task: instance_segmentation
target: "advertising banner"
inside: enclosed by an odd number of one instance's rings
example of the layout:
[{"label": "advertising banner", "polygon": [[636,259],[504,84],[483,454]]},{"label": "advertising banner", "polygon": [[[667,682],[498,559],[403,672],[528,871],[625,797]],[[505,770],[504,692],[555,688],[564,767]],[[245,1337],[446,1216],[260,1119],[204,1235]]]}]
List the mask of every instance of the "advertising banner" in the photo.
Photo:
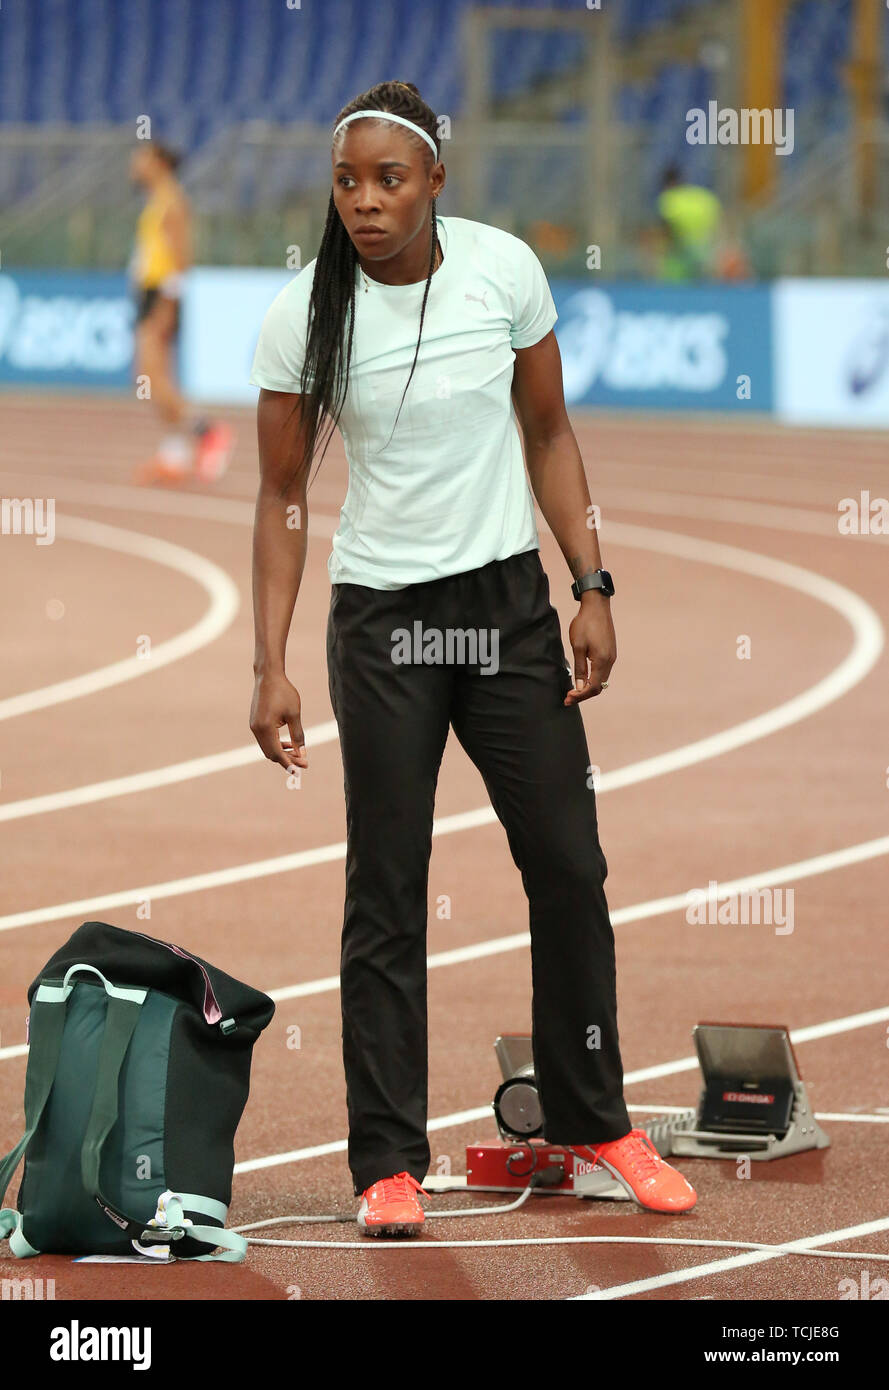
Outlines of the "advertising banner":
[{"label": "advertising banner", "polygon": [[889,425],[889,283],[883,280],[814,280],[790,279],[777,282],[774,288],[775,378],[775,410],[782,421],[795,424],[871,428]]},{"label": "advertising banner", "polygon": [[131,386],[132,339],[135,310],[125,275],[93,272],[4,271],[0,273],[0,384],[31,386],[83,386],[113,389]]},{"label": "advertising banner", "polygon": [[218,268],[199,267],[191,271],[188,277],[183,308],[183,322],[180,355],[183,389],[190,399],[204,403],[237,405],[255,403],[258,389],[248,384],[256,344],[264,316],[275,296],[298,273],[289,270]]},{"label": "advertising banner", "polygon": [[632,409],[769,411],[772,407],[772,359],[770,290],[759,286],[675,286],[631,285],[600,286],[555,280],[550,282],[559,318],[555,329],[562,357],[566,400],[569,405],[605,406]]},{"label": "advertising banner", "polygon": [[[562,356],[566,399],[569,405],[648,410],[770,411],[773,407],[771,290],[765,287],[600,285],[555,279],[550,282],[559,317],[555,329]],[[0,273],[0,383],[131,389],[134,308],[124,275],[57,272]],[[280,289],[298,272],[270,269],[197,267],[186,277],[178,358],[183,390],[188,399],[207,404],[251,405],[257,397],[248,377],[264,313]]]}]

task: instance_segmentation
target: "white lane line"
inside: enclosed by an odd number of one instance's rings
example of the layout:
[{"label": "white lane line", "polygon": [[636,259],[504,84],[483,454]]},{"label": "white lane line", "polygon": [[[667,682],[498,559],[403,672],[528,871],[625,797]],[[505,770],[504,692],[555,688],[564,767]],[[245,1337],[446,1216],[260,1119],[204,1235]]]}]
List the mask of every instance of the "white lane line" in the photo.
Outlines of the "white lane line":
[{"label": "white lane line", "polygon": [[[837,505],[840,490],[836,490],[833,512],[731,498],[717,498],[652,490],[644,487],[625,488],[602,483],[600,491],[605,513],[610,507],[652,514],[711,520],[738,525],[758,526],[763,528],[814,534],[848,543],[850,538],[839,533]],[[853,538],[856,544],[860,540],[888,544],[889,534],[867,533]]]},{"label": "white lane line", "polygon": [[[296,1162],[347,1151],[347,1141],[343,1139],[324,1143],[285,1153],[266,1156],[236,1163],[233,1172],[241,1173],[279,1166],[292,1162]],[[431,1133],[453,1127],[486,1119],[492,1119],[492,1109],[489,1105],[458,1111],[448,1115],[427,1119],[427,1132]]]},{"label": "white lane line", "polygon": [[[820,1122],[841,1122],[875,1124],[889,1124],[889,1115],[845,1112],[814,1112],[814,1118]],[[490,1106],[480,1107],[430,1121],[428,1127],[430,1131],[490,1117]],[[627,1108],[630,1113],[658,1115],[683,1114],[693,1107],[648,1103],[644,1104],[628,1104]],[[329,1153],[346,1151],[346,1141],[333,1141],[332,1143],[296,1152],[303,1158]],[[27,1043],[0,1048],[0,1061],[27,1057],[29,1049]],[[267,1160],[254,1160],[255,1166],[276,1166],[275,1162]],[[632,1075],[624,1079],[626,1084],[632,1084]],[[248,1171],[242,1167],[237,1171]],[[271,1156],[274,1161],[279,1156]]]},{"label": "white lane line", "polygon": [[[344,840],[309,850],[142,886],[0,917],[0,932],[38,924],[206,890],[267,877],[345,858],[347,844]],[[813,876],[889,854],[889,835],[791,864],[720,883],[712,893],[716,901],[731,895]],[[429,965],[454,964],[525,947],[531,940],[527,931],[454,949],[429,958]],[[611,919],[614,926],[660,915],[688,906],[688,891],[612,911]],[[495,820],[491,807],[435,819],[432,834],[436,838]],[[293,986],[285,998],[326,991],[334,977]]]},{"label": "white lane line", "polygon": [[[791,1038],[794,1045],[854,1031],[889,1020],[889,1007],[834,1019],[791,1031]],[[313,1145],[299,1149],[244,1160],[235,1164],[233,1172],[240,1174],[280,1166],[347,1151],[347,1141],[342,1139]],[[697,1056],[690,1056],[624,1073],[624,1086],[697,1069]],[[458,1127],[465,1124],[490,1121],[492,1113],[490,1102],[484,1105],[429,1118],[426,1130],[431,1133]],[[27,1055],[27,1045],[18,1045],[0,1050],[0,1061]],[[679,1107],[661,1107],[630,1105],[629,1110],[657,1110],[661,1113],[670,1113]],[[849,1117],[824,1113],[818,1119]],[[876,1118],[889,1120],[888,1116]],[[276,991],[269,991],[274,998]]]},{"label": "white lane line", "polygon": [[[613,525],[608,530],[622,534],[624,543],[737,569],[796,588],[813,595],[846,616],[851,612],[856,641],[847,659],[815,687],[776,709],[716,736],[603,775],[600,792],[635,782],[685,764],[684,757],[691,752],[690,762],[715,755],[714,742],[722,741],[719,752],[798,719],[843,693],[872,667],[883,645],[883,632],[879,619],[870,606],[849,590],[795,566],[734,547],[645,528]],[[345,846],[339,844],[301,853],[141,889],[49,909],[56,917],[87,908],[116,906],[150,897],[171,896],[181,883],[183,892],[234,881],[230,876],[235,871],[238,881],[342,857]],[[888,837],[755,876],[722,885],[718,896],[784,880],[789,869],[798,878],[874,857],[889,850]],[[527,932],[508,938],[501,938],[431,957],[429,966],[451,964],[528,945]],[[668,911],[686,904],[684,893],[612,913],[615,925]],[[496,818],[490,806],[438,820],[433,834],[444,834],[493,822]],[[339,987],[335,976],[276,992],[279,998],[291,998]],[[151,497],[152,510],[171,502],[192,504],[198,514],[205,514],[207,498]],[[0,929],[51,919],[42,912],[0,919]],[[222,758],[257,756],[252,744],[240,749],[192,762],[203,763]],[[119,502],[133,503],[132,489],[118,488]],[[138,776],[155,777],[169,773],[169,768]],[[231,520],[231,508],[225,503],[226,516]],[[787,719],[788,707],[794,707],[793,717]],[[335,723],[326,726],[335,737]],[[334,526],[336,518],[324,518]]]},{"label": "white lane line", "polygon": [[[876,621],[878,637],[875,642],[873,628],[870,635],[870,642],[872,650],[872,654],[873,658],[869,665],[866,669],[870,669],[878,657],[882,644],[882,629],[876,616],[871,609],[860,600],[858,600],[861,607],[859,610],[859,618],[861,615],[861,609],[864,609],[866,613]],[[465,1122],[469,1122],[469,1119],[478,1118],[489,1113],[489,1107],[483,1107],[478,1111],[463,1112],[465,1118]],[[239,521],[245,519],[244,514],[245,508],[236,503],[234,506],[226,506],[227,515],[226,520],[234,520],[232,513],[237,506],[241,512],[241,516],[237,517]],[[320,1152],[325,1151],[329,1152],[338,1151],[346,1145],[338,1143],[331,1146],[316,1146],[314,1152]],[[662,1066],[661,1068],[649,1069],[646,1072],[639,1075],[638,1079],[648,1079],[652,1073],[659,1074],[667,1074]],[[848,1228],[849,1232],[853,1231],[857,1234],[861,1233],[865,1233],[870,1230],[878,1227],[882,1230],[883,1226],[878,1223],[872,1223],[870,1227],[864,1228]],[[713,756],[714,754],[709,752],[704,753],[702,748],[712,743],[712,740],[702,740],[698,747],[700,757]],[[676,1064],[672,1064],[672,1070],[686,1069],[685,1063],[690,1061],[692,1066],[696,1065],[696,1059],[692,1058],[690,1059],[682,1059],[682,1063],[678,1068]],[[465,823],[470,824],[477,823],[474,813],[468,813],[468,816],[461,818]],[[740,564],[736,564],[729,567],[744,569],[749,573],[755,573],[756,571],[751,569],[749,565]],[[811,592],[807,584],[805,585],[798,583],[791,583],[791,587],[795,587],[799,588],[804,592]],[[200,514],[206,516],[208,508],[206,506],[206,499],[197,499],[202,504]],[[747,1263],[752,1261],[755,1262],[761,1257],[753,1256],[751,1257],[740,1257],[743,1263]],[[126,489],[121,489],[121,492],[127,493],[127,502],[131,507],[133,502],[132,494]],[[849,592],[847,591],[842,591],[839,586],[831,584],[830,580],[826,582],[835,593],[840,592]],[[762,716],[759,721],[747,721],[746,727],[749,733],[751,724],[755,727],[758,722],[761,724]],[[652,533],[657,537],[658,541],[664,541],[664,533],[658,532]],[[815,1237],[816,1241],[820,1240],[827,1244],[830,1237]],[[798,574],[805,574],[805,571],[798,570],[798,567],[785,567],[785,568],[797,571]],[[798,697],[796,702],[792,701],[788,702],[791,707],[801,699],[805,701],[806,696]],[[607,1296],[611,1297],[615,1296],[619,1296],[616,1290],[610,1290]],[[795,712],[793,719],[805,717],[804,713]],[[13,1049],[4,1049],[3,1052],[18,1053],[19,1049],[15,1048]],[[672,769],[670,764],[663,766],[661,770],[666,771]],[[659,762],[659,759],[648,760],[650,766]],[[836,856],[820,856],[821,860],[828,860]],[[827,602],[831,601],[829,597],[825,597],[824,592],[820,596]],[[668,548],[666,553],[676,553],[676,549]],[[844,1231],[838,1238],[845,1238],[849,1233]],[[836,679],[837,671],[831,674],[834,678],[833,684],[836,685]],[[527,935],[522,933],[522,945],[527,939]],[[737,551],[739,555],[749,555],[749,552]],[[439,1127],[434,1120],[429,1128]],[[612,532],[621,528],[613,526],[609,528]],[[456,1116],[449,1121],[452,1123],[458,1123]],[[773,726],[772,728],[783,727],[782,722]],[[835,1025],[832,1031],[842,1031],[839,1027]],[[778,1256],[766,1255],[761,1258],[774,1258]],[[845,688],[849,688],[855,681],[851,680]],[[666,548],[662,545],[650,548],[662,549]],[[758,737],[764,736],[762,732],[752,735]],[[648,775],[658,775],[653,769]],[[213,761],[211,760],[192,760],[195,762]],[[782,520],[786,522],[791,519],[785,516]],[[785,706],[781,707],[787,713],[788,708],[786,704]],[[813,712],[811,707],[804,712],[807,713]],[[635,1077],[626,1077],[628,1083]],[[839,696],[835,693],[829,698],[836,698]],[[772,566],[782,563],[772,561]],[[744,742],[749,741],[746,737],[739,741]],[[840,607],[835,601],[831,606]],[[873,1011],[882,1015],[885,1011]],[[711,1270],[715,1267],[712,1265],[706,1268]],[[862,675],[858,674],[856,679],[861,679]],[[826,683],[821,681],[820,685],[824,687]],[[750,520],[754,519],[748,515],[746,519]],[[831,682],[831,677],[827,677],[827,682]],[[820,703],[813,706],[816,708],[820,707]],[[722,1264],[735,1262],[716,1262]],[[668,1278],[671,1276],[660,1276],[660,1278]],[[455,953],[446,953],[453,957]],[[806,1243],[804,1242],[799,1244],[804,1247]],[[819,690],[818,685],[812,689]],[[643,528],[632,528],[638,531]],[[857,654],[853,651],[852,655],[853,657]],[[671,755],[665,755],[668,760]],[[615,781],[614,785],[621,785]],[[848,671],[845,678],[848,680]],[[790,719],[785,722],[794,722]],[[767,733],[773,730],[768,728]],[[810,696],[812,692],[805,693]],[[800,1040],[795,1037],[795,1042]],[[719,547],[724,550],[727,547]],[[838,693],[844,693],[841,689]],[[810,1238],[808,1245],[812,1243]],[[121,781],[126,779],[115,779]],[[88,526],[90,523],[83,523]],[[98,525],[98,523],[92,523],[94,525]],[[842,668],[837,668],[838,672]],[[633,543],[628,540],[627,543]],[[695,557],[699,559],[704,557]],[[740,726],[742,729],[746,726]],[[871,842],[872,845],[877,842]],[[846,664],[848,666],[848,658]],[[824,703],[828,703],[825,699]],[[889,1225],[889,1221],[885,1224]],[[132,547],[129,548],[132,552]],[[441,1127],[444,1127],[443,1122]],[[773,575],[768,577],[774,577]],[[841,608],[839,611],[843,611]],[[860,662],[858,664],[864,664]],[[728,889],[723,891],[729,891]],[[456,953],[459,955],[462,953]]]},{"label": "white lane line", "polygon": [[[815,876],[889,854],[889,835],[871,841],[718,884],[713,893],[715,902],[736,894]],[[427,962],[430,969],[453,965],[526,948],[530,945],[530,933],[520,932],[429,955]],[[686,908],[688,904],[686,892],[612,910],[610,916],[615,927]],[[277,1002],[339,989],[339,976],[330,976],[270,991],[270,996]],[[433,835],[448,833],[442,821],[442,828],[433,830]],[[655,1080],[660,1073],[655,1068],[649,1078]],[[690,1065],[696,1065],[695,1059],[690,1059]]]},{"label": "white lane line", "polygon": [[853,1015],[842,1017],[833,1021],[815,1025],[811,1025],[793,1032],[792,1039],[801,1043],[841,1034],[860,1027],[864,1027],[889,1020],[889,1008],[883,1007]]},{"label": "white lane line", "polygon": [[[855,593],[804,569],[733,546],[622,523],[609,523],[607,533],[615,542],[740,571],[799,590],[829,605],[852,624],[854,636],[853,649],[834,671],[807,691],[764,714],[696,742],[602,775],[599,790],[603,792],[675,771],[766,736],[808,716],[845,693],[868,673],[879,657],[884,641],[883,625],[873,609]],[[8,820],[67,808],[239,767],[257,758],[254,743],[221,753],[140,773],[132,778],[110,779],[37,798],[26,798],[0,808],[0,819]],[[141,493],[135,489],[112,485],[65,484],[58,492],[75,501],[130,507],[150,511],[242,523],[253,521],[252,505],[193,495]],[[310,536],[329,538],[337,526],[337,517],[313,511]],[[492,808],[483,809],[484,819],[467,821],[467,828],[496,821]],[[767,515],[780,510],[764,505]],[[549,531],[540,517],[540,530]]]},{"label": "white lane line", "polygon": [[[214,773],[264,761],[264,756],[257,743],[253,742],[224,752],[187,760],[148,771],[84,785],[63,791],[19,800],[0,806],[0,822],[41,814],[171,785]],[[306,745],[314,747],[337,738],[337,727],[334,720],[305,729]]]},{"label": "white lane line", "polygon": [[[799,721],[840,698],[867,675],[878,659],[884,643],[883,626],[874,610],[854,592],[808,570],[736,547],[647,528],[611,524],[609,532],[619,532],[618,542],[740,571],[804,592],[839,612],[852,625],[854,638],[851,650],[837,667],[808,690],[760,715],[711,736],[601,775],[599,786],[600,793],[660,776],[723,754]],[[93,900],[79,900],[0,918],[0,930],[63,918],[78,912],[119,907],[151,897],[167,897],[267,876],[338,858],[343,847],[337,844],[168,882],[118,892]],[[497,817],[490,805],[435,821],[434,835],[495,823]],[[170,772],[167,768],[143,774],[142,790],[151,785],[150,778]],[[244,748],[211,757],[246,759]],[[15,803],[8,807],[9,818],[14,818]],[[73,791],[84,796],[84,787]]]},{"label": "white lane line", "polygon": [[56,705],[148,674],[193,653],[214,640],[230,625],[238,611],[240,599],[237,587],[227,574],[211,561],[181,546],[136,532],[90,520],[62,515],[56,517],[56,533],[66,539],[77,541],[149,560],[180,572],[201,585],[210,597],[210,603],[202,618],[190,628],[152,647],[150,658],[141,659],[135,655],[68,680],[0,700],[0,721]]},{"label": "white lane line", "polygon": [[[860,1123],[889,1123],[889,1115],[883,1114],[871,1114],[864,1112],[814,1112],[816,1120],[822,1121]],[[628,1111],[660,1115],[683,1114],[693,1107],[687,1106],[648,1104],[635,1103],[627,1106]]]},{"label": "white lane line", "polygon": [[[790,1035],[795,1045],[817,1040],[871,1026],[889,1021],[889,1006],[842,1017],[822,1023],[794,1030]],[[698,1065],[697,1056],[691,1056],[675,1061],[651,1066],[632,1072],[632,1082],[650,1081],[696,1069]],[[624,1083],[629,1084],[626,1077]]]},{"label": "white lane line", "polygon": [[814,1117],[820,1121],[860,1123],[889,1123],[889,1116],[877,1114],[837,1112],[818,1112]]},{"label": "white lane line", "polygon": [[889,1217],[786,1242],[783,1249],[774,1252],[758,1251],[717,1260],[633,1281],[577,1296],[569,1301],[611,1301],[656,1289],[675,1285],[758,1264],[775,1259],[785,1258],[788,1252],[799,1252],[858,1238],[889,1230]]},{"label": "white lane line", "polygon": [[[791,1031],[791,1040],[795,1046],[827,1037],[854,1031],[889,1020],[889,1007],[842,1017]],[[324,1155],[346,1151],[347,1140],[337,1140],[305,1148],[244,1161],[235,1165],[235,1172],[240,1173],[302,1161]],[[626,1086],[699,1068],[696,1055],[626,1073],[623,1080]],[[427,1129],[430,1133],[466,1124],[492,1119],[492,1106],[488,1104],[433,1118],[428,1121]]]},{"label": "white lane line", "polygon": [[168,493],[143,490],[137,487],[117,484],[87,484],[56,475],[32,475],[16,472],[3,472],[0,476],[27,480],[30,495],[49,495],[59,501],[88,506],[101,506],[133,513],[155,514],[247,525],[252,525],[255,513],[254,503],[194,493]]},{"label": "white lane line", "polygon": [[[672,752],[648,758],[635,766],[634,780],[645,780],[718,756],[801,721],[845,695],[873,669],[883,649],[885,633],[879,616],[865,600],[849,589],[801,567],[737,547],[696,538],[693,547],[688,547],[689,537],[648,528],[611,523],[603,531],[607,537],[616,531],[618,543],[731,569],[796,590],[831,607],[853,627],[854,638],[851,650],[833,671],[804,692],[758,716]],[[620,772],[612,774],[611,788],[627,785]]]}]

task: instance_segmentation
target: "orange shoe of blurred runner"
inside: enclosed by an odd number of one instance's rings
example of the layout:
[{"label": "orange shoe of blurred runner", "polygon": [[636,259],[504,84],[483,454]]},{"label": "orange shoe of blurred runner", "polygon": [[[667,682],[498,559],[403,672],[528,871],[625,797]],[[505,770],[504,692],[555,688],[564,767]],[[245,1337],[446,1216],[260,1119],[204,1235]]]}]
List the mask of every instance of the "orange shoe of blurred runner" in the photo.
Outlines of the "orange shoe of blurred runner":
[{"label": "orange shoe of blurred runner", "polygon": [[233,453],[235,438],[233,429],[225,423],[216,423],[210,425],[197,436],[194,469],[194,474],[198,481],[205,483],[214,482],[221,478],[228,468]]},{"label": "orange shoe of blurred runner", "polygon": [[571,1151],[585,1158],[594,1159],[617,1179],[633,1199],[646,1209],[669,1214],[687,1211],[694,1207],[697,1197],[695,1190],[682,1175],[662,1158],[646,1133],[639,1129],[633,1129],[625,1136],[617,1140],[595,1145],[571,1146]]},{"label": "orange shoe of blurred runner", "polygon": [[158,454],[137,469],[133,479],[134,483],[140,486],[182,486],[191,476],[190,469],[173,463]]},{"label": "orange shoe of blurred runner", "polygon": [[364,1191],[357,1218],[359,1229],[367,1236],[408,1236],[418,1233],[425,1221],[425,1214],[418,1198],[418,1193],[428,1196],[418,1181],[405,1171],[391,1178],[379,1180]]}]

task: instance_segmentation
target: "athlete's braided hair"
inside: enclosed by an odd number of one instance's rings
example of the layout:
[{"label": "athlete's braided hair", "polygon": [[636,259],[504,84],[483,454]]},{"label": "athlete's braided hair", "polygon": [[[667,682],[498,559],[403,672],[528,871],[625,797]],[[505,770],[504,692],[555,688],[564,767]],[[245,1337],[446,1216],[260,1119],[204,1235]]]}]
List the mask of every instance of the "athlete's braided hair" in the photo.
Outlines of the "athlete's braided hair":
[{"label": "athlete's braided hair", "polygon": [[[355,271],[358,255],[338,212],[331,191],[325,227],[317,258],[309,308],[306,350],[300,381],[300,391],[302,398],[304,453],[295,470],[310,465],[320,441],[324,440],[319,467],[344,404],[347,391],[355,318]],[[390,80],[373,86],[346,105],[336,117],[335,125],[353,112],[373,108],[403,116],[430,134],[440,155],[436,116],[413,84]],[[434,198],[432,202],[430,260],[421,310],[418,339],[411,370],[396,414],[396,425],[417,360],[437,243],[437,222]],[[434,162],[427,143],[403,126],[399,130],[423,152],[430,168]],[[322,421],[328,417],[327,435],[322,435]],[[348,316],[348,335],[344,332]]]}]

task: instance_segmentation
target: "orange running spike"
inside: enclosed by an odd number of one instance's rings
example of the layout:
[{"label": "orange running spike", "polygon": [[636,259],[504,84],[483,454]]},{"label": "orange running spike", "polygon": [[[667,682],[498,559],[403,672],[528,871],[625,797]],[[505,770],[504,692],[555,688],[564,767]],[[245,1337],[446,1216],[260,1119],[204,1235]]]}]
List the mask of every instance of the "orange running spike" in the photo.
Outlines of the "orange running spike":
[{"label": "orange running spike", "polygon": [[671,1214],[690,1210],[696,1204],[697,1194],[681,1173],[663,1160],[643,1130],[634,1129],[620,1139],[595,1145],[571,1146],[572,1152],[594,1159],[611,1173],[640,1205],[650,1210]]},{"label": "orange running spike", "polygon": [[141,466],[134,474],[133,481],[137,486],[152,486],[156,485],[175,487],[182,486],[190,480],[191,474],[189,469],[176,466],[158,455]]},{"label": "orange running spike", "polygon": [[201,482],[207,483],[214,482],[221,478],[227,469],[233,452],[235,439],[234,432],[231,427],[224,423],[215,423],[198,436],[194,469],[196,478]]},{"label": "orange running spike", "polygon": [[379,1180],[364,1191],[357,1219],[358,1225],[363,1234],[370,1236],[407,1236],[418,1233],[425,1220],[425,1215],[417,1194],[428,1195],[417,1180],[405,1171],[390,1178]]}]

